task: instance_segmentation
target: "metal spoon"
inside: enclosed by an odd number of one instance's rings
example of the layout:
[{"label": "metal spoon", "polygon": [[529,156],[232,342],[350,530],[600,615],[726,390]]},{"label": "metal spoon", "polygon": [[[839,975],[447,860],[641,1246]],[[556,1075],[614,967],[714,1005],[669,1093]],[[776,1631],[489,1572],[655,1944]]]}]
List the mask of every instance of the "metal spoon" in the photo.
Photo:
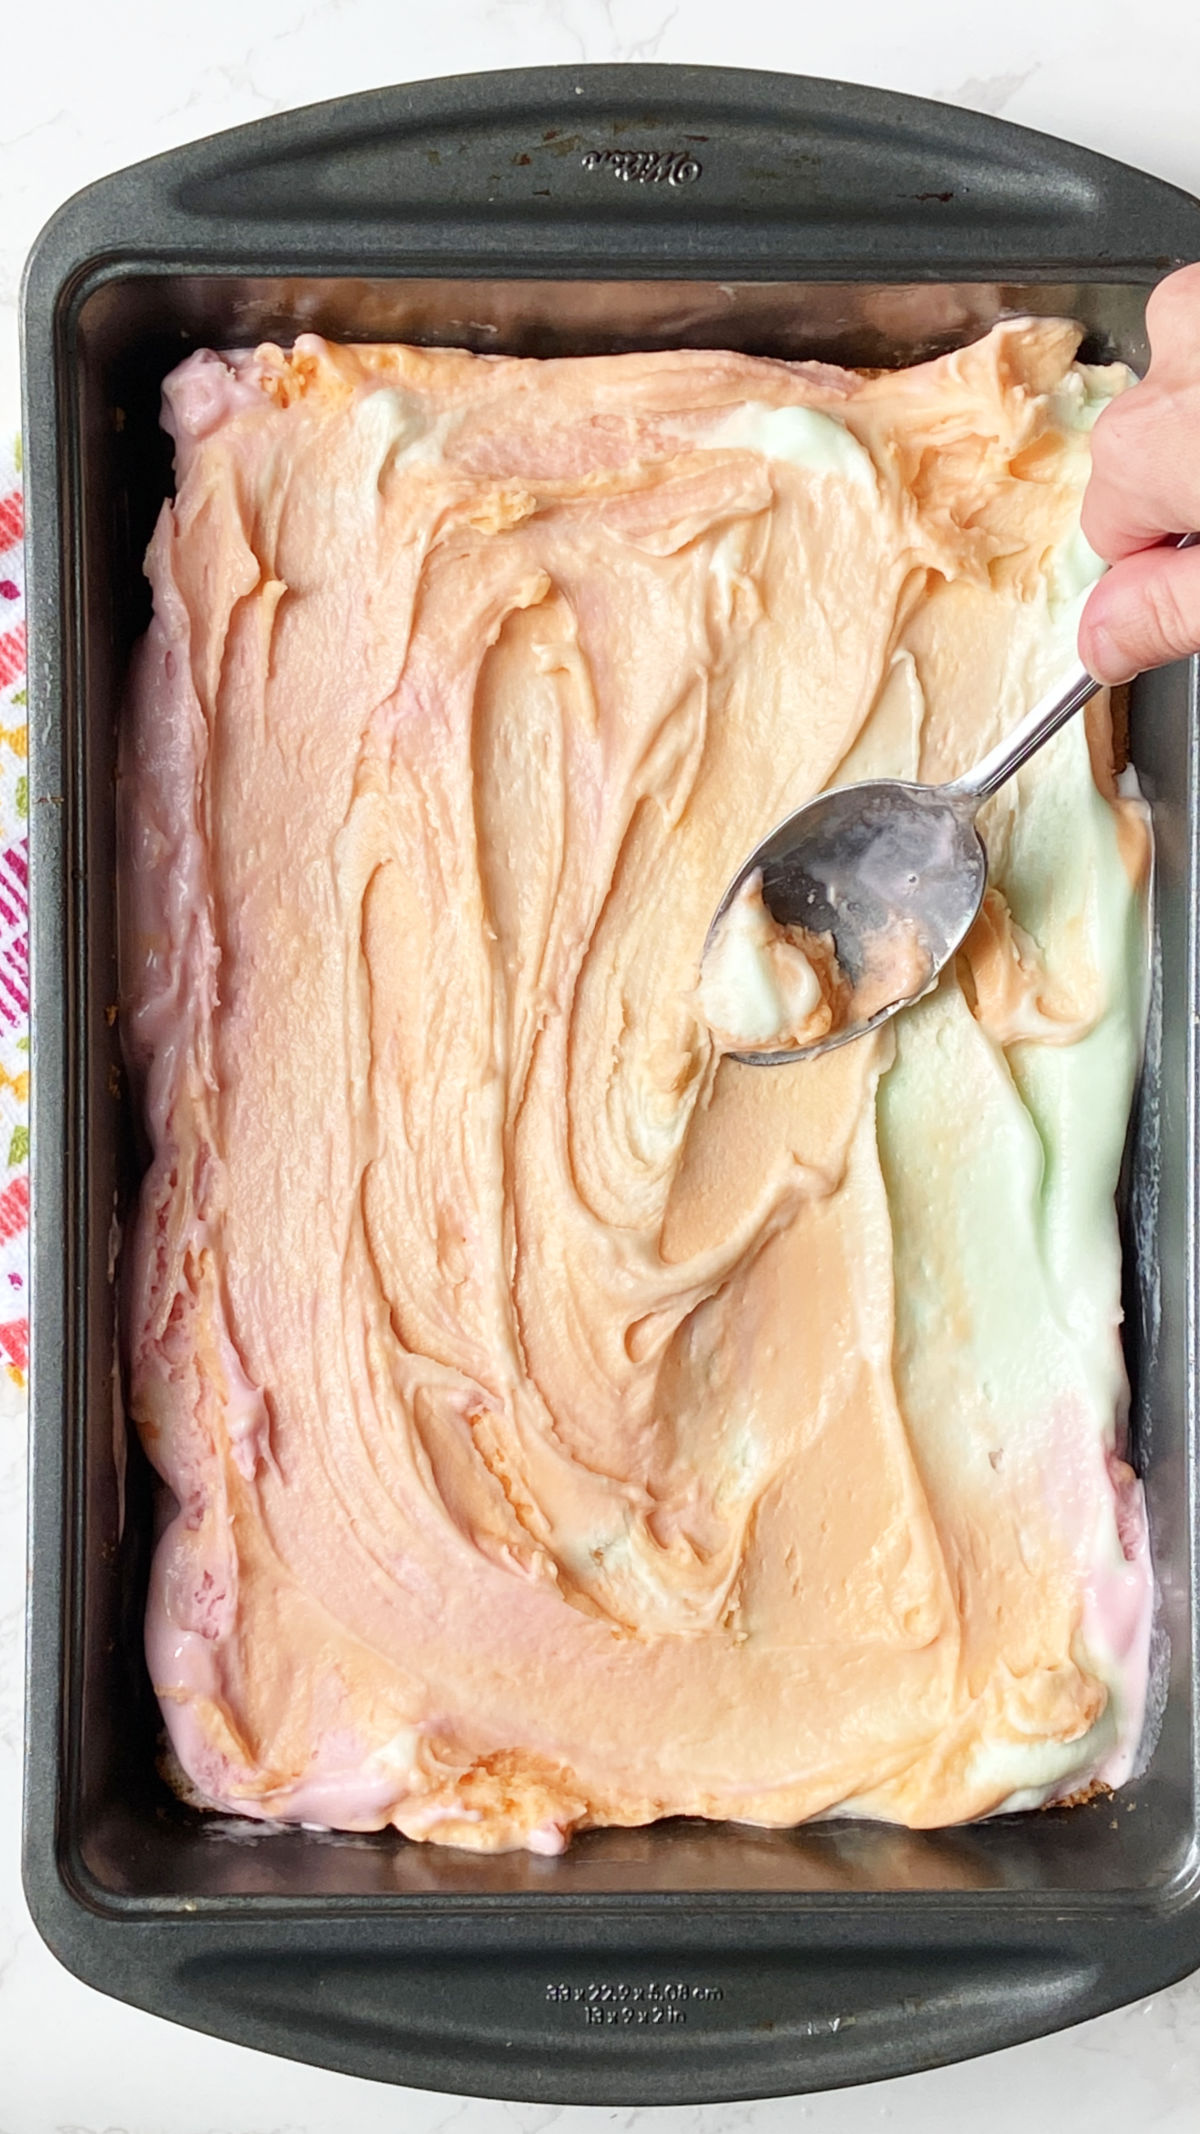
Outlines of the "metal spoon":
[{"label": "metal spoon", "polygon": [[[831,939],[838,970],[849,986],[849,997],[831,1030],[809,1044],[732,1050],[731,1057],[753,1065],[792,1064],[857,1039],[933,989],[944,966],[961,945],[978,914],[987,880],[987,854],[974,821],[982,804],[1103,686],[1080,664],[1032,708],[1007,738],[958,780],[938,786],[877,779],[824,793],[783,820],[753,851],[725,890],[706,939],[705,955],[729,906],[753,874],[761,869],[763,905],[777,926]],[[879,1005],[881,976],[885,992],[889,960],[903,975],[900,991]],[[1200,540],[1195,532],[1169,544],[1184,549]],[[913,984],[914,962],[921,980]]]}]

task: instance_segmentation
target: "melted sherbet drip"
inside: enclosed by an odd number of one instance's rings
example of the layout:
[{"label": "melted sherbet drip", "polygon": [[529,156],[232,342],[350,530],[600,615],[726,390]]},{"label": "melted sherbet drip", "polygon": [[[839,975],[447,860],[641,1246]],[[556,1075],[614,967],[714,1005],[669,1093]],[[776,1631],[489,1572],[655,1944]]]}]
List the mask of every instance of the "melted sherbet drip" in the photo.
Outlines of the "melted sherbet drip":
[{"label": "melted sherbet drip", "polygon": [[155,1151],[127,1255],[127,1337],[132,1411],[179,1508],[157,1547],[148,1618],[148,1659],[180,1766],[201,1798],[229,1809],[467,1844],[557,1850],[573,1828],[686,1813],[784,1824],[839,1808],[932,1826],[1126,1774],[1140,1728],[1151,1590],[1138,1487],[1120,1460],[1119,1256],[1112,1200],[1139,1045],[1143,819],[1112,787],[1103,710],[1069,728],[988,809],[993,892],[959,969],[896,1026],[801,1069],[764,1073],[722,1059],[697,1004],[700,949],[720,890],[764,826],[850,776],[952,777],[995,741],[1067,658],[1088,561],[1077,536],[1089,417],[1125,374],[1078,367],[1072,327],[1017,321],[942,361],[880,378],[703,352],[538,363],[300,339],[293,352],[189,359],[165,388],[179,483],[149,551],[156,617],[141,652],[125,754],[124,1028]]}]

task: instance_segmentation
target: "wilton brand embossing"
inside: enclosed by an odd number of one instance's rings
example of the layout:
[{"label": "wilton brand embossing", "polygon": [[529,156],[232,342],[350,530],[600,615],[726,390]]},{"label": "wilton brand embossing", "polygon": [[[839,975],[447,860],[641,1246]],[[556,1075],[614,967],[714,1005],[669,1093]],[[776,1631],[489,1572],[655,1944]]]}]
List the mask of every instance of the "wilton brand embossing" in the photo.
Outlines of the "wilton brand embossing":
[{"label": "wilton brand embossing", "polygon": [[675,187],[696,182],[702,176],[702,165],[698,158],[686,150],[620,149],[590,149],[581,156],[582,168],[587,171],[604,170],[624,183],[663,183]]}]

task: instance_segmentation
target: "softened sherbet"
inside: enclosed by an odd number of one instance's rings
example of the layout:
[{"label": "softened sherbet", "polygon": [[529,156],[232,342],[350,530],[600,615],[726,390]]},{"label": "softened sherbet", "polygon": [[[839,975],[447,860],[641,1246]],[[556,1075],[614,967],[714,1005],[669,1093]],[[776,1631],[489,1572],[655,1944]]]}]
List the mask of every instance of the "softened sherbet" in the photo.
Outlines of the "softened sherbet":
[{"label": "softened sherbet", "polygon": [[1091,417],[1126,374],[1078,366],[1070,324],[1021,320],[937,361],[879,376],[702,351],[540,361],[320,341],[189,359],[165,386],[178,483],[148,553],[155,616],[138,661],[123,758],[123,1027],[153,1150],[124,1259],[130,1409],[176,1505],[154,1554],[146,1651],[176,1757],[195,1795],[222,1809],[480,1847],[558,1850],[575,1829],[686,1814],[782,1825],[836,1811],[935,1826],[1125,1778],[1141,1731],[1152,1589],[1140,1487],[1124,1460],[1116,1181],[1141,1038],[1147,824],[1114,784],[1106,703],[1070,725],[985,811],[992,888],[965,955],[898,1023],[805,1066],[764,1072],[723,1057],[698,1007],[699,956],[720,892],[763,829],[829,785],[872,774],[947,780],[997,741],[1068,660],[1093,563],[1077,531]]}]

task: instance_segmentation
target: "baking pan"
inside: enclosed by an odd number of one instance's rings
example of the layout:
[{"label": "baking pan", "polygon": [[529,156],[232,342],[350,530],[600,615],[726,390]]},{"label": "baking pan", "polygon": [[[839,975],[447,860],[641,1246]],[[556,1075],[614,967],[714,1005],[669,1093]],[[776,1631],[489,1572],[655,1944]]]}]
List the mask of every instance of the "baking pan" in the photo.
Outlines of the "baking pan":
[{"label": "baking pan", "polygon": [[1133,692],[1131,745],[1156,823],[1155,981],[1149,1044],[1126,1165],[1127,1324],[1135,1455],[1145,1474],[1159,1585],[1157,1732],[1141,1776],[1114,1799],[929,1834],[848,1821],[770,1832],[686,1822],[584,1835],[559,1859],[478,1857],[377,1838],[270,1829],[196,1813],[175,1800],[156,1771],[158,1720],[140,1644],[153,1499],[145,1460],[123,1441],[114,1328],[113,1257],[142,1156],[115,1035],[114,764],[124,665],[149,612],[140,559],[171,470],[157,419],[161,376],[191,349],[321,332],[538,353],[697,345],[870,363],[904,363],[971,338],[1006,311],[1072,313],[1087,327],[1086,354],[1144,363],[1143,301],[1156,278],[1200,249],[1200,204],[1160,182],[1079,149],[960,110],[832,83],[740,71],[629,66],[478,75],[380,91],[229,132],[103,180],[68,204],[42,234],[27,270],[23,314],[30,553],[34,1030],[33,1462],[25,1876],[34,1919],[65,1965],[103,1990],[206,2031],[363,2075],[495,2096],[614,2104],[685,2102],[807,2090],[915,2070],[1027,2038],[1161,1987],[1199,1963],[1195,1389],[1197,714],[1195,670],[1176,666]]}]

